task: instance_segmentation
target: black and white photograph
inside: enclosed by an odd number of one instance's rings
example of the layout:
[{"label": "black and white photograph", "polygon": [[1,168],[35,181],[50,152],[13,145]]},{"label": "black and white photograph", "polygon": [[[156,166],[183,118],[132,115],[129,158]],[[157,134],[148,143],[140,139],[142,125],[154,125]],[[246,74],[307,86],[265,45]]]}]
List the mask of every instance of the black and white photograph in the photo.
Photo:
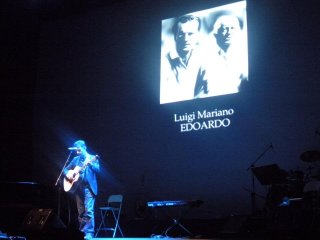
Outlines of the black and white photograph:
[{"label": "black and white photograph", "polygon": [[230,4],[201,11],[186,14],[179,17],[167,19],[162,21],[161,58],[160,103],[168,103],[222,95],[227,94],[238,93],[243,85],[248,82],[248,61],[246,7],[246,1]]}]

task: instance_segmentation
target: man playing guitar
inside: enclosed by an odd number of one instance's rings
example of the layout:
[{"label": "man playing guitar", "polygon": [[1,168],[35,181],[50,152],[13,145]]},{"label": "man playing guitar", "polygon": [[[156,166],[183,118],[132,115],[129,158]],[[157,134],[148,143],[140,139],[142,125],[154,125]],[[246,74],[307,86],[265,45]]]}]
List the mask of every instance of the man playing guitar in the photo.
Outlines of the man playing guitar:
[{"label": "man playing guitar", "polygon": [[87,148],[85,142],[81,140],[76,141],[71,149],[76,151],[76,155],[64,170],[64,190],[74,194],[76,201],[78,213],[79,229],[81,231],[84,233],[84,240],[92,239],[94,235],[94,207],[95,201],[98,191],[97,179],[96,175],[100,170],[99,160],[98,156],[91,155],[87,152]]}]

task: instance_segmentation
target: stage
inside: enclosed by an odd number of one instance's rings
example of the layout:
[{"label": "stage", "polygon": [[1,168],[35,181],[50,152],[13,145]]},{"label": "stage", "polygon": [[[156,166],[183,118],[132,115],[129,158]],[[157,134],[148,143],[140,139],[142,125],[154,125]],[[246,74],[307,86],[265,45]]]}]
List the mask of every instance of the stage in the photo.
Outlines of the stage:
[{"label": "stage", "polygon": [[[172,209],[174,206],[158,206],[167,202],[157,202],[156,207],[150,209],[157,209],[157,214],[153,214],[147,215],[143,218],[130,218],[124,215],[120,220],[120,223],[125,239],[157,239],[161,238],[172,239],[251,239],[255,240],[264,239],[312,239],[313,235],[320,239],[320,216],[318,196],[310,195],[312,196],[305,195],[304,199],[300,198],[288,199],[281,204],[269,204],[266,209],[250,214],[234,214],[226,216],[213,216],[208,219],[202,219],[188,218],[188,215],[175,215],[176,211],[164,211],[168,208]],[[20,240],[17,236],[25,237],[29,240],[53,240],[62,239],[83,240],[83,234],[78,231],[77,224],[69,224],[66,218],[50,205],[46,205],[46,208],[36,208],[35,205],[40,204],[38,199],[50,199],[49,197],[55,195],[44,188],[35,184],[11,184],[1,189],[7,193],[7,199],[3,197],[0,206],[1,213],[0,220],[0,231],[6,234],[0,235],[1,239],[6,239],[5,237]],[[108,239],[112,237],[111,233],[102,231],[97,234],[95,239]],[[269,202],[274,203],[278,198],[278,187],[272,192],[275,196]],[[30,196],[30,192],[37,193],[35,199],[26,197]],[[120,235],[118,231],[114,239],[119,239]],[[97,216],[96,220],[98,225],[100,219]],[[19,195],[21,198],[13,198]],[[25,199],[22,203],[20,199]],[[40,196],[47,196],[46,198]]]}]

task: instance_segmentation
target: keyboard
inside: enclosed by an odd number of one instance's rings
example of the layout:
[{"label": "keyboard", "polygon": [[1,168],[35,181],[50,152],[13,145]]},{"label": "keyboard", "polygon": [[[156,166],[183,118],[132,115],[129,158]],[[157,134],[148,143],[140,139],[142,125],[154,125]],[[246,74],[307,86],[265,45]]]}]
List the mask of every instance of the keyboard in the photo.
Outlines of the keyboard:
[{"label": "keyboard", "polygon": [[181,206],[185,205],[194,206],[200,206],[203,202],[200,200],[166,200],[164,201],[155,201],[147,202],[147,206],[152,208],[159,207],[164,207]]}]

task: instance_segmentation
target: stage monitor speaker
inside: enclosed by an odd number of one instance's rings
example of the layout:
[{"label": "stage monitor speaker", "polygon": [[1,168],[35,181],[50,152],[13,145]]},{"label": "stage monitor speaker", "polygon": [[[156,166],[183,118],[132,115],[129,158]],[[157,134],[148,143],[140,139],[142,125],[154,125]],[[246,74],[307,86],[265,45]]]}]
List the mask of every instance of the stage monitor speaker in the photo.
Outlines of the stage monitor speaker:
[{"label": "stage monitor speaker", "polygon": [[65,224],[54,214],[53,209],[43,209],[37,208],[39,209],[33,209],[29,211],[24,220],[21,227],[21,231],[26,232],[41,232],[54,229],[62,229],[66,228]]}]

